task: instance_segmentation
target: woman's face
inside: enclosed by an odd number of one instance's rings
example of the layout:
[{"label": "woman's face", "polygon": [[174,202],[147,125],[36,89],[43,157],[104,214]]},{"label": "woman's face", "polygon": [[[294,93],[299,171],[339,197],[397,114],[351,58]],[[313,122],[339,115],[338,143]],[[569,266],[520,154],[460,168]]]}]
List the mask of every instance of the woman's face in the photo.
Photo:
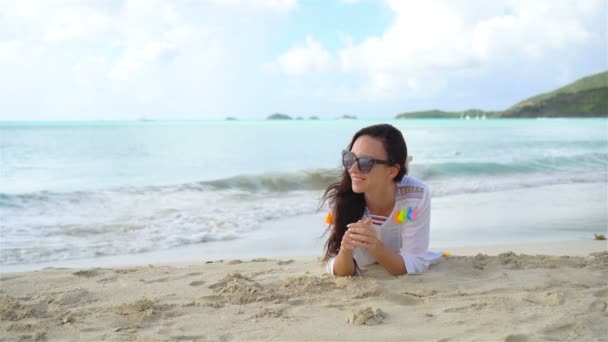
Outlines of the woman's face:
[{"label": "woman's face", "polygon": [[[358,164],[354,163],[348,170],[352,181],[352,190],[356,193],[363,193],[380,186],[387,182],[392,182],[393,177],[396,175],[395,167],[377,163],[376,162],[369,173],[362,173],[359,169]],[[351,149],[356,157],[369,156],[375,159],[388,160],[388,157],[381,140],[365,135],[358,137]]]}]

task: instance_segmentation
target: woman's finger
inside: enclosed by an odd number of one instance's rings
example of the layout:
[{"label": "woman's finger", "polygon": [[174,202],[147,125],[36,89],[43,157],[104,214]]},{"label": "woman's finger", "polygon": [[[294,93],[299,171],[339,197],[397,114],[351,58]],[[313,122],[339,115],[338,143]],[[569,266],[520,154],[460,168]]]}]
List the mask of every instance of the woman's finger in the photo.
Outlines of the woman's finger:
[{"label": "woman's finger", "polygon": [[365,242],[357,242],[354,244],[354,248],[359,247],[366,249],[370,248],[372,245],[371,243]]},{"label": "woman's finger", "polygon": [[352,233],[350,234],[356,234],[368,236],[372,237],[376,235],[376,234],[375,230],[364,228],[353,228],[348,230]]},{"label": "woman's finger", "polygon": [[352,239],[358,241],[366,240],[369,239],[369,236],[362,234],[351,234],[350,237]]},{"label": "woman's finger", "polygon": [[341,247],[347,250],[351,251],[356,247],[352,240],[348,239],[343,239],[342,244],[341,242]]},{"label": "woman's finger", "polygon": [[366,241],[370,241],[371,239],[369,236],[361,234],[351,234],[351,238],[356,241],[361,242]]},{"label": "woman's finger", "polygon": [[346,231],[342,239],[342,243],[351,247],[354,247],[354,241],[352,237],[352,234],[348,231]]},{"label": "woman's finger", "polygon": [[353,223],[347,224],[347,228],[356,227],[367,227],[371,229],[372,228],[371,219],[367,219],[369,220],[361,221],[361,220],[357,222]]}]

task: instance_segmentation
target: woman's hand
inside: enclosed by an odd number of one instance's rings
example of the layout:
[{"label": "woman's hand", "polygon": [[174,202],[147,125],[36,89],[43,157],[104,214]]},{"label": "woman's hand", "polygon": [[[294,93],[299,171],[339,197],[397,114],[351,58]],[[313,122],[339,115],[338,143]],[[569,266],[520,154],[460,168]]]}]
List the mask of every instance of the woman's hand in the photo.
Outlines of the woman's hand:
[{"label": "woman's hand", "polygon": [[371,219],[369,218],[365,220],[360,220],[356,222],[347,225],[348,230],[345,234],[345,238],[348,236],[347,240],[352,241],[351,244],[355,247],[362,247],[371,252],[378,248],[382,243],[377,237],[377,233],[371,223]]},{"label": "woman's hand", "polygon": [[352,238],[350,231],[347,229],[342,238],[341,243],[340,249],[352,253],[352,252],[356,246],[354,245],[354,241]]}]

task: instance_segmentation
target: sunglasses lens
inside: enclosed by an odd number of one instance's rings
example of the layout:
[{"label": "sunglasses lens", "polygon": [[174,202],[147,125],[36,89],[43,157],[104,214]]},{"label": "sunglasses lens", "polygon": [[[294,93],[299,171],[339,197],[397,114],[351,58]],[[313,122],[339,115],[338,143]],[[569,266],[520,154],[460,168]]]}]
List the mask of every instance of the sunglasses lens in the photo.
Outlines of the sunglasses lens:
[{"label": "sunglasses lens", "polygon": [[342,162],[343,166],[347,169],[350,169],[355,162],[356,158],[354,154],[351,152],[345,151],[344,153],[343,151]]},{"label": "sunglasses lens", "polygon": [[370,172],[373,166],[374,162],[374,160],[370,158],[366,157],[361,157],[360,159],[359,157],[359,162],[358,164],[359,168],[362,173],[366,173]]}]

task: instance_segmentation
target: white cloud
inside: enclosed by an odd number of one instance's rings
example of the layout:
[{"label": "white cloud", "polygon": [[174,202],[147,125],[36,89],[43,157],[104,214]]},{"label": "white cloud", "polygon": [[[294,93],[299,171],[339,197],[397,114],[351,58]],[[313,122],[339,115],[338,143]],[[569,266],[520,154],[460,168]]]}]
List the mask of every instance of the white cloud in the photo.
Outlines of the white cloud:
[{"label": "white cloud", "polygon": [[324,49],[318,41],[314,40],[311,36],[306,36],[306,47],[298,46],[291,49],[279,57],[275,63],[282,72],[291,75],[300,75],[308,72],[323,71],[327,70],[330,65],[330,55],[328,51]]},{"label": "white cloud", "polygon": [[[173,3],[159,0],[128,0],[112,3],[101,1],[58,1],[51,6],[48,1],[34,1],[4,2],[0,3],[0,14],[30,29],[30,37],[20,42],[0,42],[0,62],[7,60],[9,53],[3,50],[13,50],[22,45],[60,47],[64,44],[95,42],[96,48],[113,52],[110,56],[102,57],[107,74],[98,80],[126,81],[141,72],[152,69],[152,65],[169,61],[174,57],[181,45],[186,45],[191,35],[191,29],[183,24]],[[89,70],[91,65],[99,64],[99,55],[79,55],[72,69],[76,82],[82,83],[85,70]]]},{"label": "white cloud", "polygon": [[18,41],[13,40],[9,41],[0,41],[0,64],[13,64],[18,62],[20,58],[18,57],[20,56],[23,44]]},{"label": "white cloud", "polygon": [[[164,101],[160,95],[168,89],[166,85],[178,77],[181,83],[186,74],[198,78],[191,81],[199,89],[213,89],[218,86],[222,68],[218,66],[218,61],[229,63],[220,44],[220,37],[215,37],[201,24],[184,19],[181,14],[188,14],[187,8],[178,9],[175,2],[148,0],[107,1],[103,0],[75,1],[12,1],[0,0],[0,72],[3,76],[0,81],[0,92],[22,96],[27,102],[13,95],[9,100],[14,104],[11,113],[26,112],[33,116],[39,111],[45,111],[39,115],[79,115],[78,105],[84,111],[105,106],[119,108],[115,114],[122,112],[137,112],[147,106]],[[35,89],[24,91],[29,83],[34,88],[51,86],[48,91],[37,93]],[[26,105],[32,95],[37,97],[32,106]],[[206,50],[202,51],[196,45],[204,40]],[[188,54],[192,55],[183,58],[179,64],[174,60]],[[181,93],[192,92],[188,88]],[[199,77],[202,72],[207,78]]]},{"label": "white cloud", "polygon": [[280,11],[287,11],[295,9],[298,7],[298,0],[253,0],[255,1],[247,0],[210,0],[217,6],[230,8],[249,9],[266,9]]},{"label": "white cloud", "polygon": [[[120,30],[120,26],[115,17],[112,8],[102,1],[91,1],[83,2],[64,0],[50,1],[34,1],[30,0],[16,1],[0,0],[0,16],[6,25],[2,28],[20,39],[26,40],[30,43],[54,42],[72,40],[90,40]],[[116,9],[121,8],[116,5]]]},{"label": "white cloud", "polygon": [[[602,9],[601,1],[535,1],[509,0],[502,3],[480,1],[449,1],[437,0],[417,1],[387,0],[388,5],[395,15],[395,21],[379,36],[370,37],[357,43],[351,42],[337,52],[335,57],[324,55],[324,60],[337,59],[334,71],[350,74],[358,73],[367,75],[369,82],[363,86],[368,99],[384,99],[396,96],[427,96],[429,92],[439,90],[436,80],[451,73],[477,72],[483,68],[502,64],[516,65],[525,61],[538,60],[559,52],[588,42],[592,35],[588,27],[588,18]],[[278,58],[286,74],[295,75],[314,70],[313,66],[318,64],[319,54],[310,52],[320,50],[320,42],[315,42],[306,49],[293,49]]]},{"label": "white cloud", "polygon": [[492,17],[478,23],[472,27],[473,52],[476,58],[483,60],[503,60],[507,58],[540,58],[557,50],[588,41],[592,36],[585,26],[585,21],[589,6],[594,3],[590,1],[583,7],[575,2],[525,2],[513,1],[507,4],[513,13],[505,15]]},{"label": "white cloud", "polygon": [[44,33],[43,40],[51,42],[56,41],[79,40],[88,40],[98,36],[115,32],[120,29],[120,21],[115,18],[94,8],[90,8],[78,6],[60,8],[56,9],[48,19],[47,26]]},{"label": "white cloud", "polygon": [[[243,51],[259,48],[257,41],[272,29],[272,21],[298,7],[297,1],[224,1],[215,5],[211,1],[121,0],[22,0],[0,0],[0,98],[5,105],[0,114],[14,117],[15,113],[25,113],[31,117],[70,118],[97,113],[98,117],[118,117],[140,113],[148,115],[224,115],[238,106],[231,104],[239,92],[245,93],[246,83],[259,79],[248,70],[259,71],[256,64],[243,57]],[[242,22],[247,21],[247,31],[243,32]]]},{"label": "white cloud", "polygon": [[[398,16],[392,26],[380,37],[373,37],[340,52],[341,66],[344,72],[359,71],[367,73],[372,81],[386,74],[402,76],[396,81],[392,82],[393,88],[403,88],[405,95],[423,94],[435,87],[424,75],[441,74],[447,75],[446,70],[460,71],[479,66],[500,63],[512,63],[523,59],[540,58],[572,45],[585,42],[589,37],[584,24],[585,16],[576,12],[577,2],[537,2],[509,1],[504,4],[511,10],[506,15],[503,8],[487,8],[480,4],[478,14],[472,6],[466,8],[467,15],[452,2],[442,1],[415,2],[390,0],[389,5]],[[378,97],[373,92],[382,92],[384,88],[376,87],[371,89],[373,97]],[[412,87],[411,78],[417,78],[416,87]]]},{"label": "white cloud", "polygon": [[90,86],[95,84],[106,77],[108,71],[108,67],[107,62],[104,57],[97,56],[93,56],[88,58],[84,61],[78,63],[72,67],[72,71],[74,78],[79,85],[84,86]]},{"label": "white cloud", "polygon": [[127,81],[134,74],[145,69],[151,64],[164,61],[169,61],[173,59],[177,51],[176,46],[165,42],[152,42],[139,46],[130,46],[126,53],[118,60],[108,75],[110,79],[120,81]]}]

